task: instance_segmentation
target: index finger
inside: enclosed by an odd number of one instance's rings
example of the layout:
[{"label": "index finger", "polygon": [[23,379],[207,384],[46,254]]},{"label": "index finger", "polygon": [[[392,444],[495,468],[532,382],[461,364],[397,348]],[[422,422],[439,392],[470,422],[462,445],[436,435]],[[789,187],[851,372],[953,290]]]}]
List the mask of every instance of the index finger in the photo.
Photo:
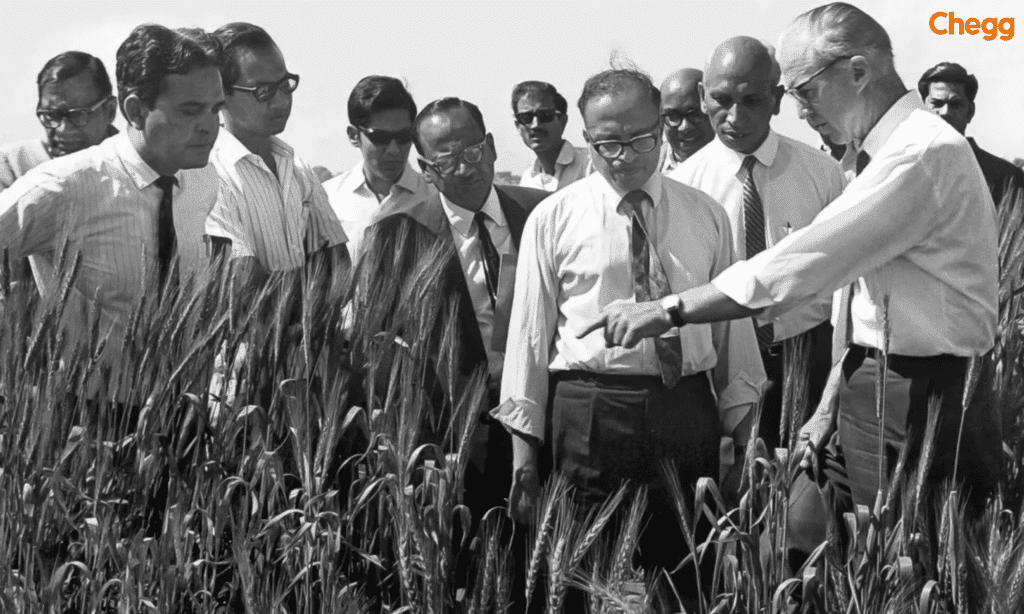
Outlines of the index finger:
[{"label": "index finger", "polygon": [[607,323],[607,315],[602,315],[599,319],[594,322],[581,331],[577,332],[576,338],[580,339],[588,335],[597,330],[599,330],[605,327]]}]

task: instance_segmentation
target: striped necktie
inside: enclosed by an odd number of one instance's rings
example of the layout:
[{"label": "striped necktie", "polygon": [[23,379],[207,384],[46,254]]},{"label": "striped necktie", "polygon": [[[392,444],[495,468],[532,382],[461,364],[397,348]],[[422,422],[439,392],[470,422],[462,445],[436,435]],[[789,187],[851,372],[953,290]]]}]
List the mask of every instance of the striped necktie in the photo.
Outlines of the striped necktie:
[{"label": "striped necktie", "polygon": [[[742,168],[744,172],[743,191],[744,219],[746,258],[749,259],[766,249],[766,243],[765,230],[766,226],[762,201],[754,183],[753,170],[757,160],[755,156],[749,155],[744,159]],[[774,340],[774,330],[771,322],[759,327],[755,318],[753,322],[760,352],[767,353]]]},{"label": "striped necktie", "polygon": [[483,211],[478,211],[474,217],[474,222],[477,228],[478,237],[480,241],[486,283],[492,307],[495,308],[498,280],[498,274],[500,263],[500,257],[485,224],[488,217]]},{"label": "striped necktie", "polygon": [[[626,194],[622,201],[629,205],[631,217],[631,230],[630,245],[635,297],[638,303],[659,299],[669,295],[671,291],[664,267],[649,237],[644,219],[644,209],[654,209],[651,199],[643,190],[635,190]],[[682,362],[680,338],[677,333],[667,337],[658,336],[654,339],[656,354],[658,358],[663,383],[668,388],[673,388],[681,378]]]},{"label": "striped necktie", "polygon": [[176,244],[176,235],[173,218],[173,189],[178,180],[173,176],[159,176],[154,183],[162,190],[162,197],[159,205],[157,231],[158,243],[158,252],[157,257],[159,276],[159,282],[162,287],[166,282]]}]

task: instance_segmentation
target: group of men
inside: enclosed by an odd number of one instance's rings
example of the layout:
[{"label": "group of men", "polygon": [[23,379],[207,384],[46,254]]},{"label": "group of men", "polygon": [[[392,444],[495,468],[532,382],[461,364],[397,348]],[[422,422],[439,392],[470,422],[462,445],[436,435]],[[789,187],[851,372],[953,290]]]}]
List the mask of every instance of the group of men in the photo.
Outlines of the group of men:
[{"label": "group of men", "polygon": [[[479,419],[488,436],[474,440],[491,458],[479,466],[480,506],[508,504],[513,519],[527,523],[536,504],[544,459],[571,481],[586,508],[613,492],[623,480],[652,485],[652,518],[640,547],[649,562],[672,568],[684,546],[658,473],[662,460],[673,461],[685,483],[734,471],[755,427],[770,449],[779,446],[785,343],[803,336],[809,349],[809,397],[818,410],[799,435],[809,454],[830,454],[828,485],[839,485],[853,503],[872,503],[879,484],[878,438],[894,449],[919,445],[931,395],[942,397],[933,480],[953,477],[955,451],[961,450],[957,478],[986,493],[997,477],[990,455],[994,424],[977,417],[960,429],[967,360],[991,350],[997,332],[997,207],[1024,207],[1024,174],[961,136],[973,115],[977,81],[957,64],[941,64],[924,74],[917,92],[907,90],[895,71],[890,37],[874,19],[853,6],[834,2],[803,14],[782,34],[778,49],[750,37],[734,37],[714,48],[702,70],[679,69],[658,88],[639,70],[613,68],[587,79],[578,103],[586,149],[564,140],[569,104],[552,84],[530,80],[514,87],[510,106],[523,142],[537,154],[518,187],[494,184],[495,144],[478,106],[453,96],[418,107],[400,79],[374,75],[359,81],[348,100],[348,141],[363,155],[360,165],[325,182],[278,135],[285,129],[299,80],[268,33],[256,25],[233,22],[213,32],[148,25],[136,27],[117,51],[117,97],[100,60],[80,52],[62,53],[39,74],[39,116],[47,137],[0,150],[0,246],[13,260],[29,257],[40,292],[53,292],[55,256],[65,242],[82,257],[66,325],[83,332],[93,309],[114,336],[107,353],[116,352],[133,304],[175,275],[201,283],[205,264],[218,252],[232,260],[240,292],[256,289],[273,273],[321,263],[336,276],[391,250],[410,251],[404,266],[365,267],[359,280],[395,285],[417,272],[420,258],[444,254],[443,284],[458,305],[463,374],[482,371],[491,391]],[[797,100],[800,115],[829,143],[845,147],[839,158],[775,132],[770,126],[785,93]],[[821,536],[810,519],[821,513],[794,489],[794,548],[809,549]],[[887,423],[879,434],[874,394],[884,350],[888,353]],[[128,124],[123,134],[111,127],[119,110]],[[418,170],[408,161],[414,145]]]}]

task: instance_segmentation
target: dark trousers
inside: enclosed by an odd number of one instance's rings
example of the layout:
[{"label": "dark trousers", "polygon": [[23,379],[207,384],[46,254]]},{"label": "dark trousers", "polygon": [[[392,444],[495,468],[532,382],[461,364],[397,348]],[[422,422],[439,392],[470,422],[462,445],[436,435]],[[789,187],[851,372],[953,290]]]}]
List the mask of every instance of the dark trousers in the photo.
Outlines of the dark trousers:
[{"label": "dark trousers", "polygon": [[[933,487],[953,477],[955,463],[957,488],[968,496],[969,510],[980,511],[985,498],[994,490],[1001,477],[1000,424],[991,406],[985,386],[979,386],[965,415],[962,402],[969,359],[948,355],[917,357],[890,355],[886,384],[886,414],[884,427],[880,435],[876,416],[875,389],[881,358],[872,350],[853,345],[847,353],[843,366],[843,384],[840,388],[838,431],[824,451],[823,470],[816,485],[806,473],[798,477],[791,488],[789,531],[792,548],[807,552],[825,539],[825,514],[842,514],[856,504],[872,506],[878,489],[887,487],[902,447],[908,445],[908,470],[916,469],[926,430],[930,398],[942,397],[938,407],[938,421],[927,483]],[[979,381],[987,381],[984,372]],[[879,465],[882,479],[879,483]],[[959,440],[959,457],[956,461]]]},{"label": "dark trousers", "polygon": [[[665,458],[676,466],[685,490],[691,493],[696,480],[703,476],[717,477],[721,431],[716,402],[706,373],[685,377],[671,390],[665,388],[659,377],[601,375],[583,372],[565,372],[552,375],[553,397],[551,403],[553,468],[567,477],[576,490],[581,513],[585,514],[617,490],[623,481],[648,485],[649,500],[647,522],[639,541],[640,563],[645,568],[659,566],[672,571],[688,553],[668,491],[659,478],[659,463]],[[690,568],[682,577],[692,579],[694,572]]]},{"label": "dark trousers", "polygon": [[[780,425],[782,418],[783,388],[785,380],[783,342],[780,342],[760,353],[767,378],[767,386],[762,399],[761,414],[759,424],[759,437],[764,440],[769,450],[786,445],[780,438]],[[832,325],[827,321],[801,334],[806,337],[809,345],[808,370],[808,407],[812,410],[816,407],[821,397],[831,366],[831,347]],[[796,423],[801,425],[807,416],[801,416]]]}]

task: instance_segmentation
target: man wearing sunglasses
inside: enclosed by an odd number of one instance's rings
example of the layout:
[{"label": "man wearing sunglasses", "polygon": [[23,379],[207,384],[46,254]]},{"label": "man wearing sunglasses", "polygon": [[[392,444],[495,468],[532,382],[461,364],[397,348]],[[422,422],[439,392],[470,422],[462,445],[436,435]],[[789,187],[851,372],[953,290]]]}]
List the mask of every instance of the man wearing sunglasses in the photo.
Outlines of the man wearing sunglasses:
[{"label": "man wearing sunglasses", "polygon": [[410,166],[409,157],[414,136],[413,124],[417,111],[415,102],[400,80],[392,77],[373,75],[361,79],[352,91],[348,101],[349,126],[347,132],[350,144],[361,151],[362,161],[356,167],[326,182],[324,186],[335,214],[340,221],[349,240],[348,246],[353,262],[357,261],[361,252],[363,233],[382,209],[425,199],[432,194],[432,187]]},{"label": "man wearing sunglasses", "polygon": [[698,86],[703,77],[700,70],[689,68],[683,68],[669,75],[661,84],[661,115],[664,131],[661,171],[665,174],[673,169],[714,139],[714,132],[707,116],[702,109]]},{"label": "man wearing sunglasses", "polygon": [[[824,152],[774,132],[769,123],[779,110],[783,91],[779,84],[781,70],[768,46],[754,38],[739,36],[719,44],[708,58],[702,82],[698,84],[702,104],[717,137],[667,176],[705,192],[722,204],[730,219],[734,244],[739,258],[748,259],[785,238],[790,233],[809,224],[822,209],[841,194],[845,182],[839,164]],[[771,451],[785,443],[780,440],[784,356],[783,343],[805,334],[810,350],[808,361],[810,372],[808,403],[816,407],[831,365],[831,294],[827,294],[772,321],[754,320],[759,348],[769,382],[761,408],[759,435]]]},{"label": "man wearing sunglasses", "polygon": [[95,145],[117,132],[113,125],[117,107],[109,77],[101,60],[84,52],[68,51],[51,58],[43,67],[37,77],[39,99],[36,114],[45,131],[46,138],[15,143],[0,147],[0,190],[6,189],[30,169],[51,159]]},{"label": "man wearing sunglasses", "polygon": [[323,258],[329,269],[329,293],[339,292],[341,279],[348,269],[345,233],[330,207],[325,191],[310,165],[295,155],[292,148],[276,136],[285,129],[292,108],[292,95],[299,83],[299,76],[288,72],[282,53],[266,31],[254,24],[235,22],[221,27],[214,33],[224,45],[225,61],[223,76],[226,97],[222,114],[224,125],[213,151],[212,161],[220,178],[220,192],[217,203],[207,219],[206,230],[216,248],[230,249],[239,290],[248,292],[258,288],[271,272],[301,269],[309,260]]},{"label": "man wearing sunglasses", "polygon": [[501,393],[502,405],[492,413],[512,431],[514,447],[513,485],[509,499],[513,515],[521,521],[530,518],[539,488],[538,451],[544,442],[550,442],[555,468],[575,486],[584,510],[599,504],[625,480],[652,486],[652,515],[640,541],[646,567],[657,565],[672,571],[682,559],[685,545],[658,479],[659,462],[670,461],[689,486],[702,476],[718,477],[722,435],[744,444],[749,434],[749,407],[758,400],[764,377],[750,320],[722,324],[674,328],[661,337],[628,349],[610,347],[602,333],[583,334],[606,306],[659,299],[709,281],[734,261],[728,218],[721,206],[704,193],[664,177],[658,169],[662,129],[659,116],[660,92],[646,75],[635,70],[612,69],[589,78],[578,103],[597,172],[549,197],[528,219],[523,234]]},{"label": "man wearing sunglasses", "polygon": [[517,85],[512,92],[512,105],[514,122],[524,143],[537,155],[535,161],[523,171],[519,185],[554,192],[585,176],[589,165],[589,156],[586,148],[576,148],[562,136],[567,123],[567,102],[552,84],[539,81],[526,81]]}]

